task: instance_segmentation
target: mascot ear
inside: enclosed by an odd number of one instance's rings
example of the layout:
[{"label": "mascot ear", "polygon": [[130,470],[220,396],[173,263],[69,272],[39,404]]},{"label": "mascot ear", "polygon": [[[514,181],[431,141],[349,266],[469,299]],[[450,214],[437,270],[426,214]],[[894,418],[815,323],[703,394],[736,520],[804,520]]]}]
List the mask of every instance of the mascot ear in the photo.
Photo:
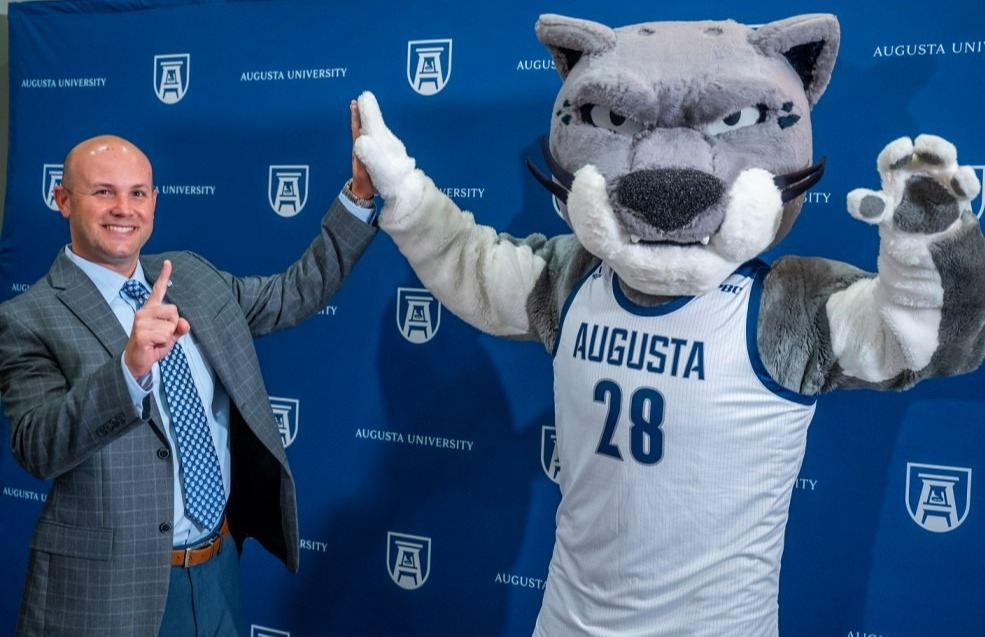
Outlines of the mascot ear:
[{"label": "mascot ear", "polygon": [[826,89],[832,73],[840,42],[840,28],[836,16],[828,14],[807,14],[766,24],[755,31],[749,38],[751,44],[770,56],[783,56],[801,78],[809,104],[813,107]]},{"label": "mascot ear", "polygon": [[566,79],[571,69],[585,53],[604,52],[616,44],[616,35],[612,28],[596,22],[551,14],[545,14],[540,16],[535,25],[536,36],[548,49],[562,80]]}]

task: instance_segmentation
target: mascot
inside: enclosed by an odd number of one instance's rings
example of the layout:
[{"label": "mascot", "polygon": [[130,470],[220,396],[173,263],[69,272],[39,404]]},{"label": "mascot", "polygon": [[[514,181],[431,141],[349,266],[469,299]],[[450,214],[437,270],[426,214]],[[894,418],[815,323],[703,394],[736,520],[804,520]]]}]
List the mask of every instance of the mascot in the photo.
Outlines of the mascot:
[{"label": "mascot", "polygon": [[778,632],[778,579],[788,509],[817,395],[837,389],[903,390],[926,378],[969,372],[982,362],[985,315],[985,240],[969,205],[980,189],[972,168],[959,166],[953,144],[928,135],[892,141],[877,158],[880,190],[855,190],[847,195],[847,211],[880,231],[877,274],[823,258],[784,256],[769,266],[758,257],[785,236],[824,164],[813,160],[810,112],[830,81],[839,43],[839,22],[831,15],[802,15],[752,28],[730,21],[646,23],[614,28],[590,21],[543,14],[536,23],[537,38],[549,49],[563,82],[555,102],[545,152],[553,179],[541,178],[556,193],[572,235],[515,238],[478,224],[435,187],[385,125],[374,97],[366,92],[357,99],[363,131],[353,147],[385,202],[380,221],[425,285],[454,313],[480,330],[507,338],[540,340],[553,355],[561,501],[556,514],[556,539],[543,604],[533,633],[540,637],[607,636],[775,636]]}]

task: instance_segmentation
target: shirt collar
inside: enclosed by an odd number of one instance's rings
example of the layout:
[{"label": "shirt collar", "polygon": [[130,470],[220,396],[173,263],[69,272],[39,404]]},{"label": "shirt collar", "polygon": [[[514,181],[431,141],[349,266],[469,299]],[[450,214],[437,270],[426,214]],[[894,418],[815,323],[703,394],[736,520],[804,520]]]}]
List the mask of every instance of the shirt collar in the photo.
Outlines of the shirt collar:
[{"label": "shirt collar", "polygon": [[[105,267],[87,260],[72,252],[68,245],[64,250],[66,256],[86,274],[97,288],[108,304],[119,298],[120,291],[127,278]],[[138,260],[132,279],[142,283],[149,289],[141,264]]]}]

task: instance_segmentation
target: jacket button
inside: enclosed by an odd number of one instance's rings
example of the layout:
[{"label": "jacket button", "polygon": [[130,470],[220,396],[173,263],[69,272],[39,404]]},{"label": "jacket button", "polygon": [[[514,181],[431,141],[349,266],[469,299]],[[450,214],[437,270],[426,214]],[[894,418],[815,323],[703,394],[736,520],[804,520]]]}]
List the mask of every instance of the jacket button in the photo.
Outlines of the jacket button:
[{"label": "jacket button", "polygon": [[169,458],[170,454],[169,450],[165,448],[158,449],[157,456],[160,459],[165,459]]},{"label": "jacket button", "polygon": [[169,533],[172,529],[172,524],[169,522],[164,522],[159,525],[159,530],[162,534],[167,533]]}]

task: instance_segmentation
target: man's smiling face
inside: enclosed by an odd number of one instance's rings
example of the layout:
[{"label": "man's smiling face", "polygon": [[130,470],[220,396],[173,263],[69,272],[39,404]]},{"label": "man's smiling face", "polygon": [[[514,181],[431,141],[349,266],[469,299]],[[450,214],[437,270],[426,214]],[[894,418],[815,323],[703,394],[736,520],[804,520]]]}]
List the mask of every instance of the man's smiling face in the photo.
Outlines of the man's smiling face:
[{"label": "man's smiling face", "polygon": [[127,276],[133,273],[141,249],[152,233],[157,193],[154,187],[150,162],[140,150],[120,138],[107,136],[88,140],[72,150],[65,162],[63,184],[55,190],[55,199],[63,216],[69,220],[72,251],[80,257]]}]

